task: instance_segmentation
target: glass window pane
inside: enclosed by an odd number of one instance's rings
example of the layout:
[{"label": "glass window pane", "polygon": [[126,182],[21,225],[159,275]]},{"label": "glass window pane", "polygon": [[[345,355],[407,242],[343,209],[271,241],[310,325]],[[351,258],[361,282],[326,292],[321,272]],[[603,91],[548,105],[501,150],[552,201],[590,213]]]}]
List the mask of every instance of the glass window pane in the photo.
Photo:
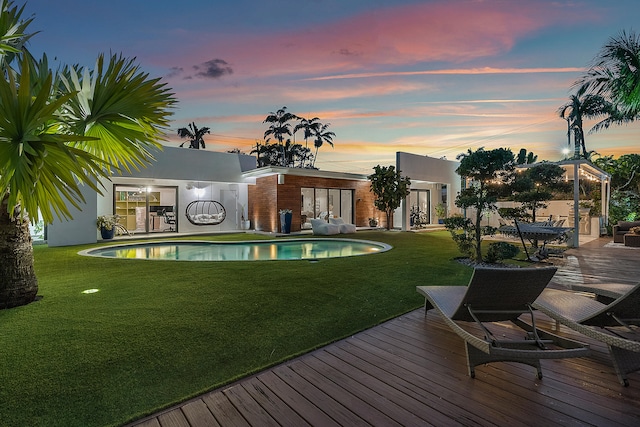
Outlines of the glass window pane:
[{"label": "glass window pane", "polygon": [[329,217],[333,218],[340,217],[340,189],[329,189]]},{"label": "glass window pane", "polygon": [[344,219],[347,223],[354,223],[353,206],[353,190],[341,190],[341,196],[340,217]]},{"label": "glass window pane", "polygon": [[326,220],[328,217],[329,211],[328,204],[329,206],[328,199],[328,189],[315,189],[315,217]]}]

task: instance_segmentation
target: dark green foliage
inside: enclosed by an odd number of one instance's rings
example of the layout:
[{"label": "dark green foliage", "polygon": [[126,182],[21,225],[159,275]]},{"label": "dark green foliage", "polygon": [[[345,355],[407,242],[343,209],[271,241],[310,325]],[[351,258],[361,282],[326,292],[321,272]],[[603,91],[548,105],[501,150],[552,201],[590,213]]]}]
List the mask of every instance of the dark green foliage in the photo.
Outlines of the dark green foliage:
[{"label": "dark green foliage", "polygon": [[[478,262],[482,262],[481,252],[476,251],[477,247],[476,233],[477,229],[474,223],[469,219],[458,215],[454,215],[443,220],[445,227],[449,232],[453,240],[456,244],[461,253]],[[496,228],[491,226],[479,226],[480,235],[483,236],[492,235],[496,233]]]},{"label": "dark green foliage", "polygon": [[377,209],[385,213],[386,217],[386,228],[391,229],[393,211],[399,207],[402,201],[410,192],[410,177],[402,177],[400,171],[396,170],[394,166],[384,167],[378,165],[374,167],[374,173],[367,177],[371,182],[370,189],[376,196],[375,205]]},{"label": "dark green foliage", "polygon": [[527,164],[532,164],[536,162],[538,157],[537,155],[536,155],[532,152],[527,153],[527,149],[521,148],[517,156],[517,163],[518,165]]},{"label": "dark green foliage", "polygon": [[471,150],[457,157],[461,164],[456,171],[459,175],[467,180],[468,186],[462,189],[455,202],[456,206],[465,209],[472,209],[475,221],[470,219],[463,226],[465,237],[453,237],[456,242],[461,241],[465,249],[472,241],[474,248],[471,258],[482,263],[481,241],[483,236],[495,233],[495,228],[482,226],[481,221],[485,212],[495,211],[498,198],[503,190],[502,184],[512,180],[515,167],[515,159],[511,150],[502,148],[486,151],[482,147],[475,152]]},{"label": "dark green foliage", "polygon": [[612,176],[611,187],[611,193],[609,211],[609,229],[620,220],[633,220],[640,217],[640,154],[627,154],[615,159],[611,156],[602,157],[595,160],[594,163]]},{"label": "dark green foliage", "polygon": [[510,259],[514,257],[520,253],[519,248],[512,244],[508,242],[494,242],[489,244],[489,245],[486,257],[486,261],[490,263],[495,263],[505,259]]},{"label": "dark green foliage", "polygon": [[516,174],[515,178],[506,188],[511,195],[509,199],[520,203],[525,210],[528,211],[533,221],[536,221],[536,211],[547,207],[547,202],[553,199],[554,191],[558,190],[560,191],[565,190],[566,185],[562,179],[564,175],[564,171],[562,167],[552,163],[544,162],[523,170]]}]

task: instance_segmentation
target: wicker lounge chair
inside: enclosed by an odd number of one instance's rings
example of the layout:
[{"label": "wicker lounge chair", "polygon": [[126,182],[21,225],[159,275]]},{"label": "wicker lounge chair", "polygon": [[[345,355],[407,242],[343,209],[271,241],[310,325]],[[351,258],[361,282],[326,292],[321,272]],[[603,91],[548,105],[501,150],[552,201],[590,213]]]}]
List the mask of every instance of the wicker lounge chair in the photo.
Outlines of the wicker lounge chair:
[{"label": "wicker lounge chair", "polygon": [[[425,315],[428,310],[435,308],[441,315],[447,325],[466,341],[466,349],[469,375],[475,378],[475,366],[491,362],[506,361],[523,363],[537,368],[538,378],[543,378],[539,359],[550,359],[586,356],[589,350],[587,346],[578,342],[562,338],[536,328],[532,310],[530,306],[550,281],[556,271],[556,267],[542,267],[540,268],[476,268],[468,286],[418,286],[417,291],[425,297]],[[499,322],[510,321],[526,331],[525,339],[521,340],[498,339],[484,323]],[[522,314],[529,314],[530,324],[519,319]],[[480,328],[473,332],[468,325],[474,321]]]},{"label": "wicker lounge chair", "polygon": [[637,328],[640,324],[640,282],[608,305],[591,298],[571,292],[552,289],[545,289],[532,306],[546,314],[557,322],[608,345],[610,355],[613,361],[614,368],[620,382],[623,386],[628,386],[627,374],[640,370],[640,334]]},{"label": "wicker lounge chair", "polygon": [[568,287],[571,291],[584,292],[593,294],[597,301],[607,304],[611,303],[616,299],[625,294],[635,286],[634,284],[614,283],[600,283],[596,284],[573,284]]}]

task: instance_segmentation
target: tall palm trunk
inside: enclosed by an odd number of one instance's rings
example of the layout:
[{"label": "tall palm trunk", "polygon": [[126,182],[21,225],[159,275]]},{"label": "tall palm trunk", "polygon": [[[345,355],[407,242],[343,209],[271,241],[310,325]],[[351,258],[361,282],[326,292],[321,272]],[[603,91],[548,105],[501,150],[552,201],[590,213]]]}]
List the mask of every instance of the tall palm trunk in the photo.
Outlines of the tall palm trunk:
[{"label": "tall palm trunk", "polygon": [[32,241],[29,230],[29,220],[19,212],[7,212],[7,196],[0,203],[0,309],[10,308],[27,304],[34,300],[38,291],[37,279],[35,274]]}]

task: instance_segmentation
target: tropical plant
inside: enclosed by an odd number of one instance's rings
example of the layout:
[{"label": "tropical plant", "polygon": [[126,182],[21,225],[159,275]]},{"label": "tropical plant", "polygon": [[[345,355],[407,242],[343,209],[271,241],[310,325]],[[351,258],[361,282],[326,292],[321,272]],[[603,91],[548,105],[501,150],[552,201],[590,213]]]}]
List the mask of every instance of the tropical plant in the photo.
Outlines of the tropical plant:
[{"label": "tropical plant", "polygon": [[305,147],[308,147],[308,139],[312,137],[315,133],[321,126],[318,116],[310,119],[299,117],[300,122],[293,129],[294,134],[299,130],[304,130]]},{"label": "tropical plant", "polygon": [[320,126],[314,130],[314,145],[316,149],[315,154],[313,161],[313,166],[315,169],[315,161],[317,158],[318,149],[322,146],[325,141],[327,143],[333,147],[333,137],[335,137],[335,133],[327,130],[330,125],[329,123]]},{"label": "tropical plant", "polygon": [[534,152],[528,152],[528,154],[526,149],[522,148],[519,152],[517,156],[516,161],[518,165],[529,164],[534,164],[537,160],[538,156],[533,153]]},{"label": "tropical plant", "polygon": [[54,73],[49,69],[46,56],[36,61],[24,46],[24,41],[32,36],[26,34],[26,27],[32,20],[21,21],[22,8],[16,10],[11,1],[1,1],[0,8],[0,65],[5,78],[0,81],[0,221],[0,309],[27,304],[35,299],[38,287],[33,265],[33,252],[29,230],[29,216],[35,224],[42,217],[45,223],[51,223],[56,215],[60,219],[71,219],[69,205],[81,210],[84,201],[83,190],[85,186],[100,193],[99,178],[108,177],[116,170],[143,167],[152,160],[151,150],[162,148],[158,141],[163,135],[174,99],[169,90],[157,79],[152,79],[130,60],[113,54],[107,60],[100,54],[93,70],[77,66],[68,66]]},{"label": "tropical plant", "polygon": [[631,220],[640,214],[640,155],[636,154],[627,154],[615,159],[611,156],[602,157],[595,159],[594,163],[603,170],[611,175],[611,192],[609,210],[609,220],[608,229],[619,220]]},{"label": "tropical plant", "polygon": [[[512,181],[515,168],[515,158],[511,150],[503,148],[486,151],[482,147],[475,151],[470,150],[457,156],[460,164],[456,171],[461,177],[467,181],[467,186],[461,190],[455,201],[456,206],[465,209],[473,209],[474,221],[470,218],[455,219],[450,217],[445,220],[445,226],[451,233],[455,240],[456,228],[462,228],[465,238],[459,238],[456,242],[464,253],[470,253],[470,257],[477,262],[483,262],[481,244],[483,236],[495,234],[495,227],[487,226],[482,226],[481,222],[485,212],[495,211],[498,198],[504,188],[503,184]],[[473,250],[469,252],[468,245],[472,245]]]},{"label": "tropical plant", "polygon": [[[190,144],[188,148],[194,149],[205,148],[205,143],[203,138],[205,133],[210,134],[210,128],[206,127],[198,128],[193,121],[188,127],[180,128],[177,131],[178,136],[182,138],[188,138]],[[186,141],[179,145],[183,147]]]},{"label": "tropical plant", "polygon": [[591,93],[605,97],[612,106],[605,119],[595,125],[591,131],[606,129],[613,124],[622,124],[632,122],[640,118],[640,36],[633,32],[622,31],[619,35],[611,38],[604,46],[594,60],[593,64],[584,76],[575,83],[583,93]]},{"label": "tropical plant", "polygon": [[396,170],[394,166],[384,167],[378,165],[374,167],[374,173],[367,177],[371,181],[370,190],[375,194],[376,198],[374,204],[377,209],[385,213],[386,217],[386,227],[388,231],[391,227],[394,210],[400,207],[402,201],[406,196],[410,194],[410,177],[401,177],[401,171]]},{"label": "tropical plant", "polygon": [[283,142],[286,135],[292,136],[290,121],[299,119],[296,115],[295,115],[286,111],[288,107],[284,106],[275,112],[270,112],[264,120],[263,123],[270,123],[269,128],[264,133],[264,137],[267,142],[270,140],[269,136],[273,136],[279,143],[281,147],[282,161],[283,165],[285,162],[285,151]]},{"label": "tropical plant", "polygon": [[608,114],[613,110],[613,106],[600,95],[584,94],[584,89],[580,89],[577,94],[570,96],[570,101],[559,108],[558,111],[559,116],[567,121],[567,133],[568,145],[571,146],[571,136],[573,133],[574,141],[574,158],[578,159],[582,157],[588,159],[590,155],[586,148],[583,126],[583,119],[594,118]]}]

